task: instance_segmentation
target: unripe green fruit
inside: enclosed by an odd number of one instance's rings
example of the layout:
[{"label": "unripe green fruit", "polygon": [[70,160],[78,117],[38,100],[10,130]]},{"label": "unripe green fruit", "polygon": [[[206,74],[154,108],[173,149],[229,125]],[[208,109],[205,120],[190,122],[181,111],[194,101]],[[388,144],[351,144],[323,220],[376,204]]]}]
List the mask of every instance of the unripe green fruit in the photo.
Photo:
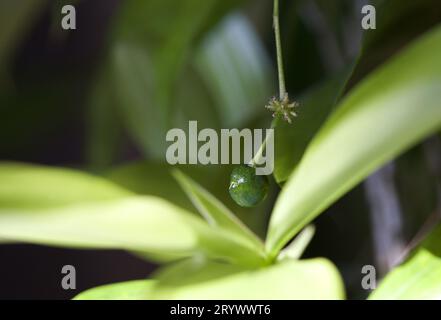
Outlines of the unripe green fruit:
[{"label": "unripe green fruit", "polygon": [[263,175],[256,175],[255,168],[246,165],[242,165],[234,168],[231,174],[230,180],[229,193],[232,198],[239,206],[246,207],[253,207],[255,206],[265,199],[268,191],[269,182],[267,176]]}]

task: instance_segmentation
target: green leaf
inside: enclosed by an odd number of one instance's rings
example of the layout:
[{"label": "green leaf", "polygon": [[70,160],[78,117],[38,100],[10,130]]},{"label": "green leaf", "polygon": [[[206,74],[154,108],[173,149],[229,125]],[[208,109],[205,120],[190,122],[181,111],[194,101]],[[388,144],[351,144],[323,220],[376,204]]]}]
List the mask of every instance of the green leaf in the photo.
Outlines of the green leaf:
[{"label": "green leaf", "polygon": [[343,284],[336,268],[327,260],[321,258],[308,260],[289,260],[263,268],[251,270],[241,269],[235,266],[209,261],[186,261],[164,268],[156,277],[158,282],[153,292],[153,298],[158,299],[270,299],[340,299],[344,298]]},{"label": "green leaf", "polygon": [[229,231],[236,234],[240,237],[256,246],[256,249],[263,249],[263,242],[226,207],[222,202],[217,199],[205,189],[180,171],[174,169],[173,174],[174,176],[200,213],[213,227]]},{"label": "green leaf", "polygon": [[91,289],[79,294],[74,299],[78,300],[121,299],[205,299],[272,299],[344,299],[343,283],[335,267],[328,261],[324,259],[319,259],[296,261],[289,261],[265,268],[254,270],[246,270],[237,266],[216,262],[193,259],[177,263],[164,268],[155,276],[155,280],[144,280],[132,281],[103,286]]},{"label": "green leaf", "polygon": [[105,285],[93,288],[85,291],[79,294],[72,299],[74,300],[146,300],[150,298],[151,291],[154,286],[155,282],[154,280],[134,280],[130,281]]},{"label": "green leaf", "polygon": [[144,252],[151,254],[178,258],[201,253],[211,257],[229,260],[235,263],[249,265],[258,265],[263,263],[262,254],[233,234],[213,229],[198,217],[160,198],[151,196],[134,196],[129,192],[103,179],[70,170],[12,164],[1,164],[0,169],[0,176],[2,183],[0,190],[0,238],[11,241],[21,241],[48,245],[85,248],[122,249]]},{"label": "green leaf", "polygon": [[309,225],[303,229],[291,243],[284,249],[280,253],[277,258],[277,260],[292,259],[299,259],[302,255],[312,239],[315,233],[315,229],[314,225]]},{"label": "green leaf", "polygon": [[441,124],[441,109],[439,103],[441,96],[441,60],[436,56],[441,47],[441,28],[437,27],[417,41],[368,77],[347,96],[321,129],[308,147],[300,164],[290,177],[278,199],[271,220],[267,240],[267,248],[273,256],[300,230],[333,202],[358,183],[377,168],[403,151],[440,128]]},{"label": "green leaf", "polygon": [[[282,122],[278,123],[275,138],[275,163],[274,176],[278,184],[286,181],[301,159],[307,146],[333,109],[342,93],[349,90],[361,80],[370,72],[389,58],[413,39],[433,27],[434,23],[441,20],[440,10],[430,10],[436,5],[437,0],[408,1],[396,0],[381,1],[374,4],[377,9],[377,25],[375,30],[365,30],[361,51],[353,66],[335,75],[323,83],[306,92],[303,96],[299,98],[300,106],[296,120],[293,125]],[[329,16],[335,29],[341,25],[342,13],[342,2],[337,4],[326,1],[318,1],[318,5],[322,8],[322,13]],[[412,16],[424,15],[427,19],[419,19],[410,27],[402,28]]]},{"label": "green leaf", "polygon": [[391,271],[381,282],[378,288],[373,291],[368,299],[374,299],[381,300],[385,299],[389,300],[406,299],[412,300],[419,299],[441,299],[441,226],[438,226],[431,234],[427,240],[401,265]]},{"label": "green leaf", "polygon": [[148,197],[132,197],[119,200],[81,203],[58,207],[40,209],[5,207],[0,208],[0,237],[7,239],[50,245],[85,248],[98,248],[144,250],[155,252],[165,251],[172,253],[188,252],[195,249],[197,244],[197,236],[190,226],[191,222],[185,217],[185,212],[158,198]]},{"label": "green leaf", "polygon": [[0,165],[0,197],[0,208],[8,208],[23,209],[21,208],[37,209],[98,201],[102,201],[126,198],[134,194],[119,186],[104,179],[73,170],[26,164],[9,162],[2,162]]},{"label": "green leaf", "polygon": [[267,219],[271,206],[271,197],[267,197],[263,204],[257,207],[251,208],[244,208],[237,205],[231,198],[228,191],[228,187],[230,182],[230,174],[235,165],[181,165],[171,166],[167,164],[148,161],[140,161],[114,168],[104,175],[112,181],[138,194],[159,196],[166,199],[174,204],[197,214],[197,210],[177,182],[171,175],[171,168],[177,168],[188,176],[202,185],[228,208],[234,208],[234,212],[238,218],[253,230],[263,236],[266,229]]}]

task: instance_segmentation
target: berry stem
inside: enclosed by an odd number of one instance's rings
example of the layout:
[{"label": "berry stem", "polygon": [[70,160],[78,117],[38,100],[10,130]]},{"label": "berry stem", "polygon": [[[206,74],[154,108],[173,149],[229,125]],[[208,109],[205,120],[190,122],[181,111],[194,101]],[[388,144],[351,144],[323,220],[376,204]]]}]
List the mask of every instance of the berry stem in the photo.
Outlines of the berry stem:
[{"label": "berry stem", "polygon": [[[265,150],[267,142],[270,136],[274,134],[274,131],[270,131],[270,132],[265,138],[265,139],[254,156],[251,160],[248,165],[253,166],[251,167],[256,167],[260,161]],[[270,129],[274,129],[276,126],[278,119],[279,118],[276,118],[272,121]]]},{"label": "berry stem", "polygon": [[277,63],[278,70],[279,88],[279,96],[280,100],[283,100],[287,94],[285,84],[284,72],[283,61],[281,41],[280,33],[279,12],[279,0],[274,0],[273,20],[273,24],[275,36],[276,45]]}]

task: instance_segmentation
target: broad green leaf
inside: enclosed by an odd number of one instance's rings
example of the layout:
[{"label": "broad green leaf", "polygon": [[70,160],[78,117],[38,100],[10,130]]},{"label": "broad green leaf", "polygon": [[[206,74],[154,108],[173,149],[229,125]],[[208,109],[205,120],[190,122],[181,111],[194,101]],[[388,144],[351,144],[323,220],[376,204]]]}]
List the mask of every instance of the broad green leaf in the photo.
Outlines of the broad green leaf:
[{"label": "broad green leaf", "polygon": [[197,236],[189,225],[191,223],[185,213],[179,209],[158,198],[150,197],[131,197],[123,199],[80,203],[41,209],[35,208],[17,208],[9,206],[2,206],[0,210],[0,237],[11,240],[72,247],[91,248],[115,248],[139,250],[150,250],[154,252],[166,251],[175,252],[189,251],[196,247]]},{"label": "broad green leaf", "polygon": [[398,267],[388,274],[382,281],[379,287],[373,291],[368,299],[383,300],[396,300],[400,299],[411,300],[421,299],[428,300],[441,300],[441,258],[424,249],[422,249],[412,257],[409,261]]},{"label": "broad green leaf", "polygon": [[0,208],[9,208],[20,209],[22,208],[37,209],[98,201],[102,201],[120,199],[134,195],[131,192],[119,186],[104,179],[73,170],[10,162],[0,162]]},{"label": "broad green leaf", "polygon": [[230,265],[208,261],[182,262],[162,270],[156,278],[158,282],[153,291],[152,296],[156,299],[249,299],[344,299],[343,284],[339,274],[335,267],[327,260],[321,258],[308,260],[287,260],[274,265],[252,270],[246,270]]},{"label": "broad green leaf", "polygon": [[156,276],[155,280],[139,280],[107,285],[91,289],[77,295],[74,299],[78,300],[125,299],[210,299],[329,299],[344,299],[344,290],[342,281],[336,269],[329,261],[322,259],[312,259],[314,260],[294,261],[286,262],[265,268],[254,270],[245,270],[236,266],[214,262],[192,260],[184,261],[162,269]]},{"label": "broad green leaf", "polygon": [[[194,256],[194,257],[172,263],[164,266],[155,271],[152,276],[157,282],[159,289],[154,291],[171,290],[175,288],[183,287],[224,277],[246,271],[255,270],[252,268],[246,268],[236,265],[216,261],[208,260],[202,256]],[[187,276],[182,277],[183,273]]]},{"label": "broad green leaf", "polygon": [[202,185],[228,208],[234,208],[235,215],[255,232],[263,237],[267,222],[267,218],[272,205],[270,195],[260,206],[253,208],[244,208],[239,206],[231,199],[228,190],[230,175],[234,165],[180,165],[172,166],[167,164],[148,161],[140,161],[117,167],[108,172],[105,177],[118,184],[138,194],[148,195],[152,195],[164,198],[176,205],[193,212],[198,213],[198,211],[186,195],[185,193],[171,174],[172,168],[177,168],[195,181]]},{"label": "broad green leaf", "polygon": [[262,254],[233,234],[213,229],[200,218],[160,198],[151,196],[135,196],[105,180],[70,170],[12,164],[2,164],[0,168],[0,176],[2,183],[0,190],[0,238],[11,241],[19,241],[58,246],[85,248],[124,249],[177,258],[202,253],[211,257],[225,259],[240,264],[254,265],[263,263]]},{"label": "broad green leaf", "polygon": [[174,169],[173,174],[174,176],[200,213],[208,222],[208,223],[217,228],[227,230],[238,235],[251,243],[259,249],[263,249],[263,242],[226,207],[222,202],[217,199],[205,189],[180,171]]},{"label": "broad green leaf", "polygon": [[368,77],[347,96],[321,129],[308,147],[300,164],[290,177],[278,199],[271,220],[267,240],[267,248],[273,256],[302,228],[338,198],[366,177],[371,172],[401,152],[437,130],[441,127],[441,60],[436,56],[441,47],[441,27],[437,27],[414,43]]},{"label": "broad green leaf", "polygon": [[[155,209],[155,205],[149,206],[147,202],[127,198],[127,194],[115,192],[111,189],[100,187],[100,179],[83,179],[80,174],[70,176],[70,171],[63,175],[62,170],[54,170],[48,174],[42,169],[30,169],[10,174],[1,173],[2,181],[7,182],[9,188],[3,184],[0,193],[2,231],[2,242],[28,242],[51,245],[87,248],[116,248],[136,250],[155,254],[152,259],[156,260],[165,256],[169,259],[175,259],[183,255],[178,251],[183,251],[185,256],[191,253],[185,247],[196,247],[195,241],[191,231],[179,226],[178,230],[171,228],[171,233],[161,232],[156,235],[150,232],[150,227],[156,229],[154,217],[141,217],[142,211]],[[118,225],[118,219],[122,219],[129,214],[131,218]],[[136,233],[134,227],[149,224]],[[178,220],[166,215],[161,218]],[[176,239],[176,246],[170,241]],[[8,171],[16,169],[9,166]],[[114,225],[108,221],[113,218]],[[109,200],[114,197],[121,200]],[[32,181],[38,182],[33,185]],[[162,207],[160,202],[157,206]],[[177,239],[173,237],[182,237]],[[161,256],[157,257],[160,252]]]},{"label": "broad green leaf", "polygon": [[441,299],[441,228],[439,225],[431,234],[427,240],[401,265],[391,271],[381,282],[378,288],[373,291],[369,298],[370,299],[384,300],[411,299],[409,300],[422,299]]},{"label": "broad green leaf", "polygon": [[437,174],[433,170],[433,163],[428,159],[434,159],[441,153],[439,147],[436,147],[441,141],[436,135],[394,160],[394,179],[401,210],[401,217],[405,232],[405,242],[410,241],[419,231],[433,213],[437,211],[438,205],[439,185],[441,182],[441,175]]},{"label": "broad green leaf", "polygon": [[[213,179],[221,174],[225,175],[227,172],[214,166],[178,166],[179,170],[187,173],[175,173],[175,180],[170,173],[172,171],[178,171],[178,169],[172,170],[173,167],[166,164],[156,163],[148,163],[144,162],[122,167],[111,172],[106,176],[113,181],[137,193],[157,196],[162,197],[173,203],[191,211],[199,211],[208,221],[216,221],[219,228],[234,233],[261,252],[263,244],[261,240],[228,209],[221,201],[217,199],[208,191],[187,176],[187,174],[200,181],[204,181],[208,185]],[[222,185],[216,185],[214,190],[227,188]],[[178,185],[181,184],[182,188]],[[187,199],[190,198],[191,202]]]},{"label": "broad green leaf", "polygon": [[[392,56],[406,44],[433,26],[435,22],[440,21],[441,17],[441,10],[431,10],[436,4],[438,0],[407,1],[397,0],[390,0],[386,1],[374,1],[377,15],[377,25],[375,30],[365,30],[361,47],[361,51],[353,66],[335,75],[325,82],[308,91],[299,98],[300,104],[298,111],[298,117],[292,125],[282,122],[278,124],[275,137],[275,165],[274,176],[278,184],[286,181],[291,173],[299,163],[307,146],[333,109],[338,100],[343,92],[348,91],[374,69]],[[330,17],[336,33],[341,25],[343,2],[333,3],[326,1],[318,1],[317,3],[322,9],[322,13]],[[411,17],[419,15],[427,17],[427,19],[419,19],[411,26],[403,27]],[[297,64],[291,61],[288,67]],[[361,8],[361,4],[355,6],[357,10]],[[294,68],[290,70],[300,71]]]},{"label": "broad green leaf", "polygon": [[72,299],[74,300],[146,300],[150,298],[151,291],[154,286],[155,282],[154,280],[134,280],[130,281],[105,285],[93,288],[85,291],[79,294]]},{"label": "broad green leaf", "polygon": [[218,232],[193,215],[159,198],[143,196],[118,200],[42,209],[22,209],[0,208],[0,237],[7,240],[73,248],[116,249],[121,249],[144,252],[153,258],[158,254],[163,261],[163,256],[179,258],[201,253],[211,257],[229,260],[234,263],[248,265],[257,265],[263,263],[263,257],[231,234]]}]

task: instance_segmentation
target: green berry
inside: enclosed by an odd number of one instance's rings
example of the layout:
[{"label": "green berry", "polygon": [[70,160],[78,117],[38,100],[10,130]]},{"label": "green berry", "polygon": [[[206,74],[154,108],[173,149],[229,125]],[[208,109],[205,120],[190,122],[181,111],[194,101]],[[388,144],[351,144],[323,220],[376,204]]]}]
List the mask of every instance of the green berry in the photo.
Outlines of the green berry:
[{"label": "green berry", "polygon": [[234,168],[231,174],[229,190],[230,195],[237,204],[243,207],[253,207],[263,201],[267,194],[269,185],[267,176],[261,175],[256,175],[255,168],[246,165],[242,165]]}]

